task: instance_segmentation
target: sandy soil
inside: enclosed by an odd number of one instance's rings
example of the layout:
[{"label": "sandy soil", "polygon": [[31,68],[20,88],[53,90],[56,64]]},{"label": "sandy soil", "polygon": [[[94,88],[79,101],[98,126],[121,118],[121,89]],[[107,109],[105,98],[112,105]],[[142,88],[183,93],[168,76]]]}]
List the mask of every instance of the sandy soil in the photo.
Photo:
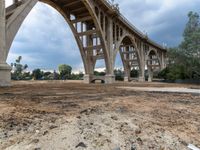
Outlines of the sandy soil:
[{"label": "sandy soil", "polygon": [[89,85],[77,82],[68,81],[66,82],[58,82],[54,81],[50,82],[13,82],[14,86],[10,88],[0,88],[0,149],[15,150],[76,150],[80,150],[84,149],[89,150],[151,150],[188,150],[187,145],[190,143],[200,147],[200,98],[199,94],[193,93],[176,93],[152,91],[142,91],[134,90],[134,87],[157,88],[179,87],[193,89],[200,89],[199,85],[193,85],[154,83],[118,83],[111,85],[107,85],[97,84]]}]

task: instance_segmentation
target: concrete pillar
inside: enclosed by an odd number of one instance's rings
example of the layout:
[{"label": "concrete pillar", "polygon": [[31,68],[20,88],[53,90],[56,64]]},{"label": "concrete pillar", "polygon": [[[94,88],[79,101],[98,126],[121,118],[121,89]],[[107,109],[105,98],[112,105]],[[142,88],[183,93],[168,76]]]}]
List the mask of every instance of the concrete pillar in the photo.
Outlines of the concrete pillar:
[{"label": "concrete pillar", "polygon": [[113,22],[111,18],[108,18],[108,26],[105,34],[107,34],[107,46],[109,51],[110,67],[111,71],[110,69],[109,74],[106,74],[105,79],[105,83],[110,84],[110,83],[114,83],[115,81],[114,69],[115,63],[115,56],[114,52],[115,52],[113,48],[113,31],[112,33],[113,29]]},{"label": "concrete pillar", "polygon": [[125,82],[129,82],[131,77],[130,76],[131,71],[128,65],[129,64],[125,64],[124,71],[125,75],[124,73],[124,80]]},{"label": "concrete pillar", "polygon": [[[86,74],[93,75],[94,73],[95,64],[94,63],[96,62],[93,62],[92,57],[94,52],[91,50],[92,51],[87,51],[87,57],[86,55],[87,59],[86,58],[87,62],[87,70]],[[87,46],[93,46],[93,42],[92,37],[91,35],[87,35],[86,40],[87,40],[86,43],[87,41]],[[86,24],[86,26],[87,30],[91,30],[91,26],[88,24]]]},{"label": "concrete pillar", "polygon": [[0,86],[9,86],[11,83],[11,75],[10,70],[11,72],[11,68],[6,62],[7,57],[6,54],[7,56],[6,43],[6,28],[5,11],[5,0],[1,0],[0,3]]},{"label": "concrete pillar", "polygon": [[148,82],[152,82],[153,80],[153,72],[152,68],[148,68]]},{"label": "concrete pillar", "polygon": [[84,83],[89,84],[91,83],[93,76],[94,75],[85,74],[84,77]]},{"label": "concrete pillar", "polygon": [[5,0],[1,0],[0,3],[0,64],[5,63],[6,59],[5,56],[6,58],[6,37],[5,24],[6,26],[5,21]]},{"label": "concrete pillar", "polygon": [[144,82],[145,80],[145,67],[141,67],[138,80],[140,82]]},{"label": "concrete pillar", "polygon": [[113,75],[106,75],[105,78],[105,83],[107,84],[111,84],[115,82],[115,76]]},{"label": "concrete pillar", "polygon": [[141,58],[139,59],[142,59],[138,62],[140,62],[140,68],[138,81],[140,82],[144,82],[145,80],[145,47],[144,43],[142,43],[141,50],[141,55],[140,53]]},{"label": "concrete pillar", "polygon": [[130,80],[131,79],[127,76],[124,76],[124,82],[129,82]]},{"label": "concrete pillar", "polygon": [[161,70],[162,70],[166,67],[165,64],[165,55],[163,51],[161,54]]}]

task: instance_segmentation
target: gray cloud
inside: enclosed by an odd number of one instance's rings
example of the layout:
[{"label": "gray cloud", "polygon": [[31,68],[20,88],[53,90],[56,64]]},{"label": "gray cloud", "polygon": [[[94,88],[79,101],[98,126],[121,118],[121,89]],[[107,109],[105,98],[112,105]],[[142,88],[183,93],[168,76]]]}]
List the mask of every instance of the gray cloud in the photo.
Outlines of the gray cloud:
[{"label": "gray cloud", "polygon": [[200,13],[199,8],[200,4],[200,0],[164,0],[160,1],[156,0],[130,0],[132,1],[125,0],[123,1],[117,0],[115,1],[119,3],[121,10],[122,14],[128,18],[137,28],[148,33],[149,37],[161,44],[166,42],[168,46],[175,46],[179,44],[181,42],[182,38],[182,33],[184,29],[185,25],[187,21],[187,13],[190,11],[196,11]]}]

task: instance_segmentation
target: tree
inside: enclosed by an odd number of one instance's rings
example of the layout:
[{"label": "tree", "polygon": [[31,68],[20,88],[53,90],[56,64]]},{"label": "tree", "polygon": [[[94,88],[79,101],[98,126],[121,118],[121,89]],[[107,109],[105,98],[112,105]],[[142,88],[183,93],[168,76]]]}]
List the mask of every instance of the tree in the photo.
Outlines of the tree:
[{"label": "tree", "polygon": [[11,75],[11,78],[15,80],[19,80],[23,79],[23,71],[25,71],[28,67],[28,65],[27,64],[23,65],[21,64],[22,56],[19,56],[15,61],[15,63],[11,63],[11,65],[13,72]]},{"label": "tree", "polygon": [[35,69],[34,71],[33,69],[32,75],[34,80],[37,80],[42,79],[43,76],[43,72],[39,69]]},{"label": "tree", "polygon": [[187,55],[189,57],[196,57],[200,59],[200,19],[198,13],[193,12],[189,12],[188,16],[189,20],[184,31],[183,36],[184,39],[182,43],[181,43],[179,47],[183,52],[184,50],[185,55]]},{"label": "tree", "polygon": [[99,71],[101,72],[97,71],[94,71],[94,75],[97,76],[105,76],[106,75],[105,71]]},{"label": "tree", "polygon": [[114,72],[115,76],[115,80],[122,81],[124,80],[124,72],[121,68],[119,69],[115,69]]},{"label": "tree", "polygon": [[60,65],[59,65],[58,69],[60,74],[60,78],[64,80],[70,78],[72,70],[72,67],[68,65],[64,64]]},{"label": "tree", "polygon": [[132,69],[130,73],[130,76],[135,78],[139,76],[139,71],[135,69]]},{"label": "tree", "polygon": [[200,17],[198,13],[193,12],[189,12],[188,16],[189,18],[189,20],[184,31],[183,38],[184,36],[184,39],[182,43],[181,43],[179,47],[181,50],[185,55],[182,62],[183,63],[187,66],[187,74],[189,77],[190,78],[198,78],[200,79],[200,41]]},{"label": "tree", "polygon": [[161,72],[160,71],[159,76],[164,78],[165,79],[169,80],[184,79],[196,79],[200,80],[200,30],[200,18],[198,14],[193,12],[189,12],[188,17],[189,19],[187,24],[186,25],[183,35],[183,40],[179,46],[174,48],[169,49],[168,54],[168,61],[169,63],[168,67]]},{"label": "tree", "polygon": [[77,74],[72,73],[70,79],[73,80],[83,80],[84,74],[81,72],[80,72]]}]

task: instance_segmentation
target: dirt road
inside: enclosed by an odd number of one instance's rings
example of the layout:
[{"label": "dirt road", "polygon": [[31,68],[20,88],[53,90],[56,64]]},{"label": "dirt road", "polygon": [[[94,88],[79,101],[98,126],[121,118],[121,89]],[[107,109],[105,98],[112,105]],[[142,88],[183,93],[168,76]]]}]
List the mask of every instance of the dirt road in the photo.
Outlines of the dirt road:
[{"label": "dirt road", "polygon": [[14,86],[10,88],[0,88],[0,149],[17,150],[65,150],[80,150],[84,149],[89,150],[153,150],[187,150],[187,145],[190,143],[200,147],[200,95],[193,93],[172,93],[144,91],[131,89],[129,87],[183,87],[199,89],[199,86],[189,85],[169,84],[157,83],[118,83],[111,85],[96,84],[90,85],[77,82],[58,82],[13,82]]}]

